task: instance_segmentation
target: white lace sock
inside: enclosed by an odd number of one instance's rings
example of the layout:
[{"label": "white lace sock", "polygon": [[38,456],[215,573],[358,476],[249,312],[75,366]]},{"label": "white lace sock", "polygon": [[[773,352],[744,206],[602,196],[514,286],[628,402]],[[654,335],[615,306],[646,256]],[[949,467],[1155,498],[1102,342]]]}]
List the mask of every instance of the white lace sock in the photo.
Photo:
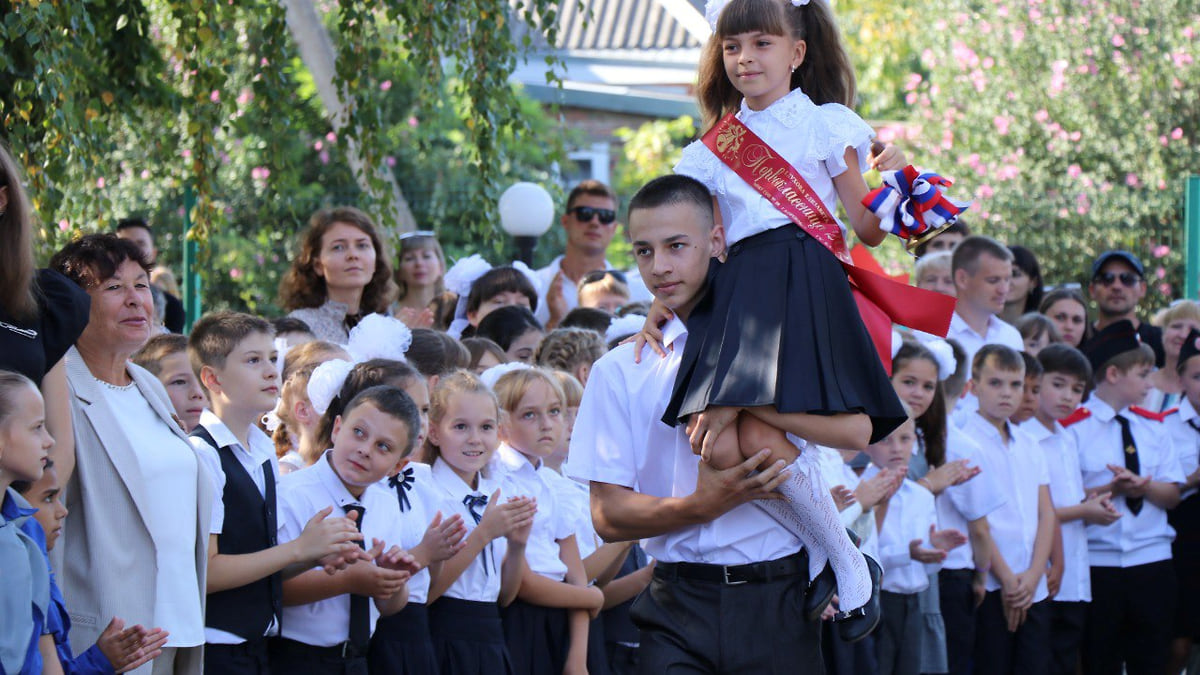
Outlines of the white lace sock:
[{"label": "white lace sock", "polygon": [[854,546],[841,522],[836,506],[829,491],[821,478],[815,462],[805,457],[814,453],[804,452],[789,469],[791,475],[779,488],[801,525],[813,542],[810,551],[821,550],[828,558],[838,582],[839,608],[842,612],[864,606],[871,597],[872,584],[863,554]]},{"label": "white lace sock", "polygon": [[809,530],[806,524],[786,501],[777,499],[773,500],[757,500],[752,503],[768,514],[787,530],[799,539],[808,554],[809,574],[810,583],[824,568],[828,559],[823,548],[817,546],[815,538]]}]

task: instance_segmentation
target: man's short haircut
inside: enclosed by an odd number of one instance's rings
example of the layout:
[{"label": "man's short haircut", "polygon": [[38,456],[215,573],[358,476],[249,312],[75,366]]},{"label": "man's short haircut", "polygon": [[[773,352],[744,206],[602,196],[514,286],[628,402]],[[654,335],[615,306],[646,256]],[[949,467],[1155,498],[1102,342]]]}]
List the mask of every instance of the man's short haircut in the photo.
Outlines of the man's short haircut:
[{"label": "man's short haircut", "polygon": [[653,179],[641,188],[632,199],[629,206],[629,213],[643,209],[652,209],[670,205],[683,204],[691,204],[702,210],[711,220],[713,216],[712,205],[712,197],[708,189],[701,183],[693,178],[678,174],[671,174]]},{"label": "man's short haircut", "polygon": [[188,340],[188,351],[193,370],[198,374],[203,366],[220,369],[225,367],[227,358],[238,345],[249,336],[256,334],[275,335],[271,325],[265,319],[244,313],[228,311],[218,311],[206,315],[200,318],[193,327]]},{"label": "man's short haircut", "polygon": [[162,374],[162,360],[177,353],[188,353],[188,338],[180,334],[160,334],[152,337],[130,358],[134,363],[150,372],[157,377]]},{"label": "man's short haircut", "polygon": [[1024,366],[1025,378],[1035,377],[1042,377],[1044,370],[1040,363],[1036,357],[1031,355],[1023,351],[1019,353],[1022,359]]},{"label": "man's short haircut", "polygon": [[607,198],[613,201],[614,207],[619,206],[619,202],[615,193],[608,185],[600,181],[592,179],[587,179],[576,185],[569,193],[566,204],[566,210],[569,211],[575,206],[575,202],[580,198],[584,196],[591,196]]},{"label": "man's short haircut", "polygon": [[990,362],[996,369],[1007,372],[1019,372],[1024,373],[1024,362],[1021,353],[1005,345],[995,343],[983,345],[975,355],[972,361],[972,378],[977,380],[982,369]]},{"label": "man's short haircut", "polygon": [[1154,366],[1156,362],[1156,356],[1151,346],[1141,342],[1136,348],[1121,352],[1106,361],[1094,374],[1094,380],[1097,385],[1104,382],[1108,368],[1116,367],[1121,374],[1126,374],[1134,368],[1146,366]]},{"label": "man's short haircut", "polygon": [[129,229],[140,228],[146,231],[153,239],[154,235],[154,231],[147,221],[139,216],[119,219],[115,228],[115,232],[121,232]]},{"label": "man's short haircut", "polygon": [[[968,238],[971,234],[970,227],[960,218],[944,230],[941,234],[960,234]],[[916,247],[914,253],[919,260],[924,257],[929,246],[932,240],[927,240]]]},{"label": "man's short haircut", "polygon": [[966,238],[954,249],[952,257],[951,268],[954,273],[962,269],[973,275],[977,272],[979,258],[985,254],[1002,261],[1011,262],[1014,257],[1009,249],[992,238],[980,235],[974,235]]},{"label": "man's short haircut", "polygon": [[1092,378],[1092,368],[1086,356],[1079,350],[1064,343],[1057,343],[1048,345],[1038,352],[1037,358],[1042,367],[1044,374],[1064,374],[1076,378],[1086,385],[1090,385]]}]

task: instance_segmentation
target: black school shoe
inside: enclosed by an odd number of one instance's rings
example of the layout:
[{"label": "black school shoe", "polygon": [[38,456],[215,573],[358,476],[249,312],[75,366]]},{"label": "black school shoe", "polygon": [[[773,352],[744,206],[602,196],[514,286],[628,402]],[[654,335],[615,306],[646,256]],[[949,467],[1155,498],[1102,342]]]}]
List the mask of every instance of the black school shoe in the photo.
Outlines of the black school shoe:
[{"label": "black school shoe", "polygon": [[837,613],[834,617],[834,622],[839,624],[839,633],[842,640],[848,643],[854,643],[864,638],[872,632],[878,625],[881,617],[880,596],[880,587],[882,576],[882,569],[874,559],[864,555],[872,582],[872,591],[871,596],[867,603],[861,607],[844,612]]},{"label": "black school shoe", "polygon": [[810,622],[818,621],[825,609],[830,603],[837,588],[835,575],[831,566],[827,563],[822,570],[806,589],[804,608],[805,618]]}]

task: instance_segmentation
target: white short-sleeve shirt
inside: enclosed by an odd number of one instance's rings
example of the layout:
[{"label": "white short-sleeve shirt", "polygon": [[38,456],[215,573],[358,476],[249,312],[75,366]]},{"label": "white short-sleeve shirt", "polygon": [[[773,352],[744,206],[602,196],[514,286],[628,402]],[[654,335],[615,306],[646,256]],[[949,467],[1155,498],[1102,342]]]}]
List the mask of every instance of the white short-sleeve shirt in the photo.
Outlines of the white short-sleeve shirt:
[{"label": "white short-sleeve shirt", "polygon": [[[330,462],[331,451],[327,451],[317,462],[308,467],[282,476],[279,481],[278,540],[281,544],[296,539],[312,516],[322,509],[333,506],[333,516],[344,515],[346,506],[355,505],[365,507],[361,529],[368,546],[373,538],[385,542],[384,551],[401,544],[403,533],[400,527],[401,515],[394,495],[376,484],[368,485],[358,500],[353,496],[335,472]],[[283,607],[282,637],[318,647],[335,646],[349,639],[350,595],[346,594],[311,603]],[[379,616],[375,602],[370,602],[370,623],[372,633]]]},{"label": "white short-sleeve shirt", "polygon": [[[965,534],[969,533],[969,522],[985,517],[1006,503],[1006,496],[1001,488],[996,471],[977,443],[952,424],[947,424],[946,462],[966,459],[970,465],[981,468],[980,473],[964,483],[946,488],[935,500],[940,527],[957,529]],[[943,569],[975,569],[971,547],[967,545],[950,551],[943,563]]]},{"label": "white short-sleeve shirt", "polygon": [[[932,545],[928,541],[930,526],[938,524],[933,494],[912,480],[905,479],[895,494],[889,499],[884,520],[880,528],[878,539],[879,561],[884,571],[882,589],[891,593],[914,594],[925,590],[929,584],[929,575],[936,573],[941,567],[940,563],[925,564],[912,559],[910,554],[909,543],[914,540],[921,540],[927,548]],[[863,472],[862,479],[866,480],[877,474],[880,469],[873,464]]]},{"label": "white short-sleeve shirt", "polygon": [[[1193,474],[1200,466],[1200,429],[1200,416],[1193,405],[1184,397],[1178,407],[1165,417],[1164,423],[1171,436],[1181,470],[1185,478]],[[1193,488],[1183,493],[1182,497],[1186,499],[1197,493],[1197,489]]]},{"label": "white short-sleeve shirt", "polygon": [[[434,461],[431,471],[432,484],[440,500],[440,509],[445,517],[456,513],[461,516],[466,527],[468,536],[478,526],[463,499],[469,496],[480,496],[488,498],[499,488],[502,501],[511,493],[511,485],[497,477],[477,476],[477,489],[472,489],[468,483],[462,480],[444,460],[439,458]],[[501,585],[501,567],[507,552],[507,539],[499,537],[488,544],[444,593],[446,597],[479,602],[497,602]]]},{"label": "white short-sleeve shirt", "polygon": [[[1112,501],[1123,516],[1109,526],[1088,525],[1089,561],[1093,567],[1130,567],[1171,559],[1171,544],[1176,533],[1168,523],[1166,512],[1145,498],[1138,516],[1131,512],[1124,496],[1113,496]],[[1079,449],[1080,466],[1085,490],[1110,483],[1113,476],[1107,465],[1125,466],[1124,447],[1120,426],[1115,419],[1117,411],[1093,393],[1082,419],[1066,426]],[[1177,457],[1171,437],[1163,423],[1151,420],[1126,408],[1118,412],[1128,420],[1138,454],[1140,475],[1152,477],[1154,481],[1183,483],[1185,478]]]},{"label": "white short-sleeve shirt", "polygon": [[[976,440],[983,455],[989,458],[988,464],[1006,496],[1005,504],[987,515],[988,522],[994,545],[1014,574],[1021,574],[1031,566],[1038,526],[1040,487],[1049,485],[1049,474],[1042,450],[1034,439],[1017,427],[1006,423],[1010,438],[1006,442],[997,428],[977,413],[966,425],[963,431]],[[1047,597],[1046,579],[1043,573],[1034,594],[1034,603],[1043,600]],[[994,573],[987,578],[987,591],[995,591],[1002,587]]]},{"label": "white short-sleeve shirt", "polygon": [[[409,551],[419,545],[436,513],[441,509],[440,497],[432,483],[431,466],[410,461],[401,473],[393,478],[385,478],[380,485],[396,502],[400,511],[399,529],[401,534],[400,546]],[[422,569],[407,582],[409,603],[423,603],[427,601],[431,579],[428,569]],[[443,512],[443,517],[448,518],[451,514]],[[406,495],[407,499],[402,500],[400,494]]]},{"label": "white short-sleeve shirt", "polygon": [[[671,428],[662,421],[682,355],[687,330],[677,317],[664,327],[664,342],[669,354],[662,359],[646,348],[641,363],[635,363],[633,344],[622,345],[603,356],[593,366],[573,431],[565,473],[573,478],[622,486],[653,497],[685,497],[695,492],[700,458],[693,453],[683,426]],[[708,523],[683,528],[643,541],[646,554],[660,561],[735,565],[776,559],[798,552],[801,543],[761,509],[746,503]]]},{"label": "white short-sleeve shirt", "polygon": [[543,470],[544,478],[554,491],[558,507],[566,512],[572,531],[575,535],[581,558],[585,558],[595,552],[602,543],[595,531],[590,512],[590,498],[588,486],[564,476],[557,472]]},{"label": "white short-sleeve shirt", "polygon": [[504,472],[506,480],[513,485],[516,491],[511,496],[521,495],[536,499],[538,508],[525,552],[528,565],[533,572],[558,581],[564,580],[568,570],[560,555],[559,542],[574,535],[572,509],[559,505],[557,495],[545,476],[554,472],[539,461],[537,466],[509,445],[502,443],[496,452],[492,465],[498,470]]},{"label": "white short-sleeve shirt", "polygon": [[[1048,469],[1051,498],[1056,509],[1079,505],[1085,498],[1077,448],[1073,439],[1057,421],[1052,431],[1034,417],[1018,427],[1036,441],[1041,449]],[[1054,600],[1068,602],[1091,602],[1091,593],[1086,524],[1081,518],[1067,522],[1060,521],[1064,561],[1064,570],[1060,589]]]},{"label": "white short-sleeve shirt", "polygon": [[[833,179],[850,169],[865,173],[873,129],[848,108],[835,102],[818,106],[801,89],[795,89],[761,111],[753,111],[743,102],[737,117],[748,128],[768,144],[802,176],[831,214],[836,214],[838,198]],[[695,178],[716,195],[728,244],[789,224],[793,222],[721,160],[700,140],[686,146],[674,169],[676,173]],[[859,167],[846,167],[845,151],[850,148],[857,150]],[[838,221],[839,227],[845,232],[845,225]]]}]

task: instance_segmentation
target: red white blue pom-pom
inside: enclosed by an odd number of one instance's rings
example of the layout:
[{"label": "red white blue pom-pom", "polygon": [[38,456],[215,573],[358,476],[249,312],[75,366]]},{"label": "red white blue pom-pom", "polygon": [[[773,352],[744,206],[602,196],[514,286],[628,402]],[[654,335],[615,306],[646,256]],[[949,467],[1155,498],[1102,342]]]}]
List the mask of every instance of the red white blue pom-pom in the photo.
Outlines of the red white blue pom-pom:
[{"label": "red white blue pom-pom", "polygon": [[883,184],[870,192],[861,203],[880,219],[880,229],[904,239],[914,239],[954,223],[961,212],[969,208],[971,202],[954,200],[945,195],[941,188],[952,186],[951,180],[931,172],[920,173],[910,165],[901,170],[882,172]]}]

